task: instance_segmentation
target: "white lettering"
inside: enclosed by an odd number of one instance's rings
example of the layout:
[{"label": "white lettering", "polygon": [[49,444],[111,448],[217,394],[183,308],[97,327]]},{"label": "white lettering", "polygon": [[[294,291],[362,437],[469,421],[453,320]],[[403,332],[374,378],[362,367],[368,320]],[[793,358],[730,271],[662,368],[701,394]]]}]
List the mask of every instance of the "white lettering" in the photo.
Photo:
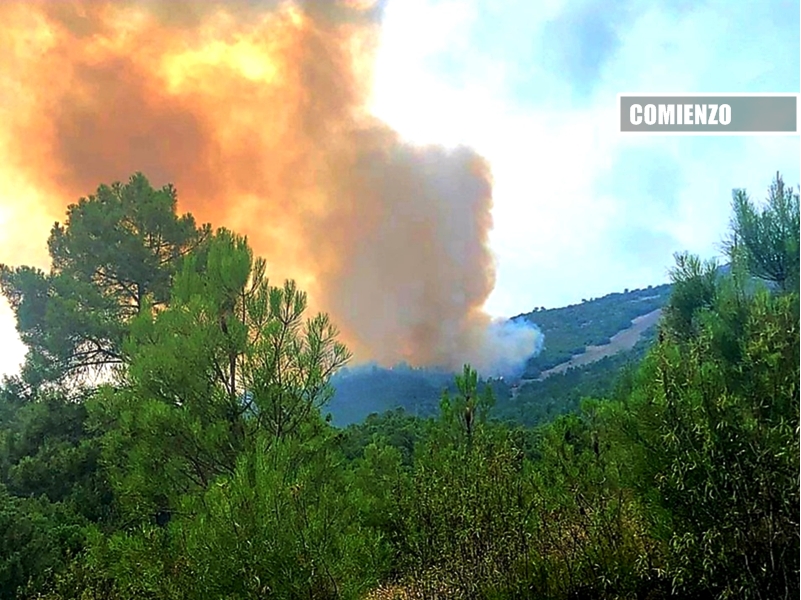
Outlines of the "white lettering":
[{"label": "white lettering", "polygon": [[652,104],[648,104],[645,108],[645,121],[647,125],[654,125],[657,120],[657,111],[656,106]]},{"label": "white lettering", "polygon": [[632,125],[638,125],[642,123],[642,106],[638,104],[633,104],[630,109],[630,121]]},{"label": "white lettering", "polygon": [[731,107],[727,104],[632,104],[630,108],[630,124],[635,125],[649,125],[729,125],[731,121]]},{"label": "white lettering", "polygon": [[695,124],[707,124],[707,105],[695,105],[694,111],[695,113]]},{"label": "white lettering", "polygon": [[720,124],[725,125],[729,125],[731,121],[731,107],[727,104],[722,104],[719,109],[720,115]]}]

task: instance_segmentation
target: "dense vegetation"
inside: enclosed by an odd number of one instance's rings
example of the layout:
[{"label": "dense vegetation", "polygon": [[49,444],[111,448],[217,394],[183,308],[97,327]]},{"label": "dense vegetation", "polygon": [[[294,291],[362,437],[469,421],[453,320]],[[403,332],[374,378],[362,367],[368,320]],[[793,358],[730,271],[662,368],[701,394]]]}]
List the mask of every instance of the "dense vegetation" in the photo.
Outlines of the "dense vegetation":
[{"label": "dense vegetation", "polygon": [[[496,400],[489,414],[494,419],[531,427],[546,423],[561,415],[577,411],[583,397],[607,397],[614,389],[621,373],[636,366],[656,339],[654,330],[647,332],[634,347],[585,365],[575,367],[539,380],[508,381],[496,379],[482,380],[481,384],[492,388]],[[452,374],[424,368],[395,367],[390,369],[373,366],[333,377],[332,382],[335,392],[323,412],[330,412],[332,425],[343,427],[355,426],[369,419],[373,421],[385,412],[393,412],[423,419],[436,416],[439,412],[439,400],[444,390],[456,391]]]},{"label": "dense vegetation", "polygon": [[562,415],[578,411],[582,399],[607,397],[614,392],[619,380],[629,370],[635,368],[655,341],[657,331],[648,331],[632,349],[620,352],[586,365],[571,368],[563,372],[552,374],[542,380],[523,381],[515,393],[497,383],[494,384],[497,400],[493,413],[496,418],[531,427],[547,423]]},{"label": "dense vegetation", "polygon": [[391,368],[385,368],[378,365],[366,365],[353,370],[346,367],[332,377],[331,382],[334,392],[331,400],[325,408],[331,415],[331,423],[337,426],[345,426],[362,422],[371,414],[378,414],[399,408],[410,414],[424,418],[436,415],[439,409],[439,400],[443,390],[452,387],[453,374],[430,368],[413,368],[406,365],[397,365]]},{"label": "dense vegetation", "polygon": [[527,367],[523,377],[533,379],[538,377],[541,372],[554,367],[568,360],[573,356],[582,353],[587,346],[608,344],[614,334],[629,327],[633,319],[663,307],[667,301],[670,293],[670,284],[636,290],[609,294],[601,298],[586,300],[579,304],[556,309],[540,309],[514,318],[525,319],[538,325],[545,335],[545,344],[542,352],[528,361]]},{"label": "dense vegetation", "polygon": [[[632,320],[662,308],[669,298],[670,284],[612,294],[562,308],[538,310],[513,318],[529,320],[538,326],[546,338],[542,352],[528,360],[521,381],[490,381],[496,396],[496,404],[492,412],[493,417],[531,426],[548,421],[554,417],[577,409],[581,397],[604,397],[611,391],[615,373],[622,368],[640,361],[655,338],[656,325],[647,328],[633,348],[618,348],[615,354],[590,363],[572,367],[565,372],[542,373],[583,352],[587,346],[607,344],[615,334],[630,327]],[[444,389],[454,390],[452,374],[429,368],[413,368],[403,364],[388,368],[372,365],[351,369],[345,368],[331,379],[335,392],[326,409],[331,414],[333,425],[346,426],[362,422],[367,416],[400,408],[412,415],[425,418],[435,416],[439,409],[439,397]]]},{"label": "dense vegetation", "polygon": [[799,196],[776,178],[765,208],[738,193],[727,245],[732,268],[727,274],[691,255],[678,255],[659,333],[641,363],[570,413],[532,429],[490,417],[497,398],[468,365],[442,396],[438,416],[422,420],[399,411],[375,416],[345,430],[332,427],[320,411],[331,396],[330,378],[350,357],[325,314],[306,316],[306,296],[290,281],[274,287],[244,238],[177,216],[174,189],[153,190],[139,174],[124,185],[104,186],[74,207],[50,235],[51,271],[1,267],[0,282],[31,352],[20,376],[4,381],[0,396],[0,598],[78,599],[335,598],[389,597],[389,585],[432,598],[796,598],[799,587]]}]

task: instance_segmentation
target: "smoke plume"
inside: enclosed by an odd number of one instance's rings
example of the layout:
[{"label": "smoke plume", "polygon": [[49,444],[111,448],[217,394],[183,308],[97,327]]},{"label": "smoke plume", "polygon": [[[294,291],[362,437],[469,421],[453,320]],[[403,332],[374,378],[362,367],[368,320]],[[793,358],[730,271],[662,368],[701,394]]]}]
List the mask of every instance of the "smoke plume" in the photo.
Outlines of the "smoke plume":
[{"label": "smoke plume", "polygon": [[489,165],[468,147],[454,150],[406,145],[394,131],[368,113],[372,60],[380,29],[381,3],[357,0],[194,2],[186,1],[19,0],[0,3],[0,185],[0,260],[11,263],[43,262],[42,249],[52,221],[62,218],[66,205],[94,191],[98,184],[127,179],[134,171],[142,171],[157,187],[172,181],[178,189],[180,210],[192,212],[199,220],[245,233],[257,253],[267,258],[273,282],[292,277],[308,292],[314,309],[329,311],[358,359],[456,367],[468,360],[480,369],[503,370],[534,353],[539,333],[529,327],[494,325],[481,308],[494,286],[494,264],[486,239],[491,228],[492,185]]}]

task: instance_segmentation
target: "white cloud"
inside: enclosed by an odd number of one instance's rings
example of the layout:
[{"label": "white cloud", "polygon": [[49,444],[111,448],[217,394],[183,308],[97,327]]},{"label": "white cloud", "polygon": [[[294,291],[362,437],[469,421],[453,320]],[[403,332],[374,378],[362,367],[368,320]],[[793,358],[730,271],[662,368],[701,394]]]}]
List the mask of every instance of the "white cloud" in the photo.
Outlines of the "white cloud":
[{"label": "white cloud", "polygon": [[[586,3],[519,4],[520,12],[492,13],[480,3],[394,1],[388,7],[376,89],[375,113],[413,142],[468,143],[491,161],[495,178],[494,230],[491,239],[498,263],[498,282],[487,308],[494,314],[515,314],[539,305],[554,306],[631,287],[664,282],[674,251],[686,249],[707,256],[715,255],[728,222],[732,187],[746,187],[753,196],[762,197],[775,171],[780,169],[789,183],[799,180],[799,138],[703,138],[675,137],[623,138],[617,134],[616,94],[624,91],[643,92],[798,91],[798,59],[785,61],[792,69],[777,71],[775,65],[798,51],[797,18],[795,37],[776,38],[777,12],[760,3],[694,5],[690,11],[628,2],[629,17],[616,31],[618,44],[602,67],[588,102],[575,102],[569,82],[536,60],[544,21],[564,10],[582,10]],[[671,165],[649,164],[652,191],[640,193],[645,175],[626,164],[624,151],[631,148],[645,156],[663,156]],[[621,185],[600,191],[597,185],[612,174]],[[659,176],[676,189],[660,197]],[[442,71],[441,64],[459,66],[459,78]],[[528,52],[521,51],[523,38],[528,40]],[[520,74],[525,74],[525,87],[519,86]]]}]

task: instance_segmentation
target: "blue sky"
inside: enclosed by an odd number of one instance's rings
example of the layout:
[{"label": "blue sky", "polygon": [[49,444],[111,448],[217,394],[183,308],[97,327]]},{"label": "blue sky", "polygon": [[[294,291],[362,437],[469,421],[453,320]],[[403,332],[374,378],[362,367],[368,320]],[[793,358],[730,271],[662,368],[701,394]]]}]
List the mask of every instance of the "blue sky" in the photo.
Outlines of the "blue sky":
[{"label": "blue sky", "polygon": [[661,93],[800,92],[799,2],[738,0],[737,2],[668,0],[566,1],[389,0],[386,6],[374,94],[374,112],[409,139],[418,143],[469,144],[491,161],[495,180],[494,230],[490,240],[497,259],[498,282],[487,307],[492,314],[513,315],[536,306],[558,306],[620,290],[665,282],[676,251],[687,250],[709,257],[716,256],[728,222],[732,188],[746,188],[755,199],[763,199],[775,171],[781,171],[787,183],[798,187],[801,150],[798,137],[620,137],[617,132],[617,93],[624,92]]}]

